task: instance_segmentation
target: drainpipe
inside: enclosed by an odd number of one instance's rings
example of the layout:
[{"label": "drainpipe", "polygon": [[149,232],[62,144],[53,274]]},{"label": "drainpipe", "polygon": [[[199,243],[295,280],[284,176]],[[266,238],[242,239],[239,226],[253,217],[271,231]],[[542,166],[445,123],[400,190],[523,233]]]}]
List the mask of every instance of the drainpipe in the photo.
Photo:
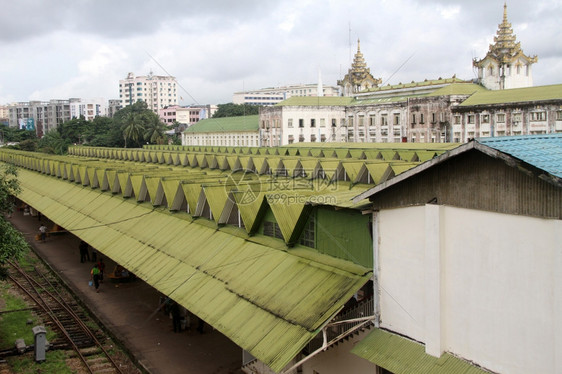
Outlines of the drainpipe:
[{"label": "drainpipe", "polygon": [[373,286],[374,318],[374,324],[376,328],[380,327],[380,289],[379,278],[380,274],[379,257],[379,247],[380,243],[379,228],[380,211],[373,211],[372,221],[373,249]]}]

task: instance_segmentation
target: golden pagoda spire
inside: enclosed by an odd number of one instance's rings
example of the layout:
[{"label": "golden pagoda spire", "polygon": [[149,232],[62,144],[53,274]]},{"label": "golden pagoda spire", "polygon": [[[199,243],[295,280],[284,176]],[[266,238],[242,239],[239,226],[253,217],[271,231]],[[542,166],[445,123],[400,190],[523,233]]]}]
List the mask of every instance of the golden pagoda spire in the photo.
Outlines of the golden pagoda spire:
[{"label": "golden pagoda spire", "polygon": [[[516,36],[513,32],[512,26],[508,19],[507,4],[508,3],[504,2],[503,16],[502,21],[499,25],[494,39],[494,43],[489,45],[489,50],[486,56],[482,60],[473,59],[473,66],[479,68],[479,79],[484,79],[485,83],[492,87],[499,87],[499,89],[519,87],[528,86],[532,85],[532,79],[530,73],[530,66],[538,61],[537,56],[528,56],[524,54],[521,48],[520,43],[516,41]],[[512,68],[519,77],[515,79],[512,73]]]},{"label": "golden pagoda spire", "polygon": [[[517,56],[520,55],[524,56],[531,64],[537,61],[536,56],[530,57],[523,54],[520,43],[516,41],[516,36],[513,32],[512,25],[508,20],[507,7],[507,3],[504,3],[503,20],[498,26],[496,36],[494,36],[494,44],[490,44],[488,55],[494,57],[499,63],[507,63]],[[475,61],[475,67],[478,62],[479,61]]]},{"label": "golden pagoda spire", "polygon": [[383,81],[380,78],[376,79],[371,75],[369,67],[368,68],[360,49],[360,40],[358,37],[357,46],[357,51],[354,57],[351,67],[343,80],[338,80],[338,85],[342,87],[348,85],[348,87],[346,94],[349,94],[353,92],[357,92],[374,87],[376,87]]}]

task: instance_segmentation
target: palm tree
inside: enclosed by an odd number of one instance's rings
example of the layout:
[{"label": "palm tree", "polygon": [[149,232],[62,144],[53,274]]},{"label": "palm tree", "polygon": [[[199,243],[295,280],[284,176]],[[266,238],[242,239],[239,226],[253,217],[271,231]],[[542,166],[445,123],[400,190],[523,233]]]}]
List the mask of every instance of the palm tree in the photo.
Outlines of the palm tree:
[{"label": "palm tree", "polygon": [[167,129],[166,124],[162,123],[157,115],[153,113],[149,113],[146,117],[144,139],[145,140],[153,144],[159,141],[164,139],[164,135]]},{"label": "palm tree", "polygon": [[141,136],[144,131],[144,125],[141,116],[134,113],[129,113],[125,121],[123,129],[123,135],[125,142],[125,148],[127,148],[127,140],[130,139],[137,143],[141,138]]}]

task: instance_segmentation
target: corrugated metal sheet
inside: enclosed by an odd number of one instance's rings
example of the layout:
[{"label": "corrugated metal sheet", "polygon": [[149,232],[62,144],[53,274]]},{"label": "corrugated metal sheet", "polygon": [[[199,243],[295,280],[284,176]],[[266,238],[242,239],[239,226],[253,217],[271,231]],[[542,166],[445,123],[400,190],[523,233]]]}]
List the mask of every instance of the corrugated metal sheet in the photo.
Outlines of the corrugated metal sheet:
[{"label": "corrugated metal sheet", "polygon": [[102,253],[122,264],[155,288],[179,302],[274,370],[279,371],[316,335],[318,331],[369,278],[371,274],[368,269],[328,257],[325,265],[319,256],[311,259],[268,247],[183,219],[178,214],[172,215],[152,209],[151,204],[139,204],[111,195],[25,170],[21,170],[19,176],[23,191],[20,198],[95,247]]},{"label": "corrugated metal sheet", "polygon": [[546,171],[562,179],[562,134],[545,134],[543,135],[513,136],[506,137],[486,138],[477,139],[478,142],[522,160],[536,167]]},{"label": "corrugated metal sheet", "polygon": [[376,329],[354,347],[351,352],[395,374],[429,373],[436,374],[483,374],[488,372],[450,354],[445,353],[439,358],[434,357],[426,354],[424,345],[392,333],[380,329]]}]

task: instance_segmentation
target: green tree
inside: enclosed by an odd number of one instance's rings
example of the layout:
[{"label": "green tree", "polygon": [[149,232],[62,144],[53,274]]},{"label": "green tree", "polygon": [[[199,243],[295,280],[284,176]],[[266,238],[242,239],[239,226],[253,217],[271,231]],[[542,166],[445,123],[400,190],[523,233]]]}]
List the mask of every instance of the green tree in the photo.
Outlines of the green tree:
[{"label": "green tree", "polygon": [[139,145],[139,139],[140,141],[145,130],[143,118],[142,115],[134,113],[129,113],[125,121],[123,128],[123,136],[125,143],[125,148],[127,148],[127,141],[132,140],[138,148]]},{"label": "green tree", "polygon": [[65,155],[68,151],[68,146],[72,143],[67,137],[66,139],[61,135],[59,131],[52,130],[48,132],[39,140],[38,145],[39,151],[45,153],[54,153],[60,155]]},{"label": "green tree", "polygon": [[27,139],[20,142],[16,148],[20,149],[24,151],[29,151],[33,152],[37,150],[38,139],[37,141],[36,137],[35,139]]},{"label": "green tree", "polygon": [[12,213],[14,206],[14,201],[13,197],[20,192],[19,182],[17,179],[17,169],[12,165],[4,164],[0,166],[0,264],[4,264],[7,260],[12,259],[17,260],[24,254],[27,248],[27,244],[21,233],[20,233],[6,220],[5,215]]},{"label": "green tree", "polygon": [[87,144],[92,146],[115,147],[124,147],[124,140],[121,127],[114,119],[106,117],[96,117],[92,122],[92,124],[85,133],[85,137]]},{"label": "green tree", "polygon": [[144,118],[145,122],[144,127],[145,127],[144,136],[144,140],[152,144],[163,144],[166,136],[167,127],[154,112],[150,112],[145,114]]},{"label": "green tree", "polygon": [[79,144],[83,143],[83,135],[91,124],[91,122],[86,120],[85,120],[83,116],[77,119],[75,118],[71,120],[65,122],[58,126],[57,125],[57,130],[66,143],[71,144]]},{"label": "green tree", "polygon": [[241,116],[248,115],[254,115],[259,114],[259,106],[244,104],[238,104],[228,103],[226,104],[218,104],[217,107],[218,107],[217,111],[213,114],[212,118],[229,117]]},{"label": "green tree", "polygon": [[4,143],[15,142],[21,142],[25,140],[34,139],[36,138],[36,134],[34,130],[30,130],[20,129],[13,127],[6,126],[0,125],[0,133],[1,131],[0,140],[3,139]]}]

